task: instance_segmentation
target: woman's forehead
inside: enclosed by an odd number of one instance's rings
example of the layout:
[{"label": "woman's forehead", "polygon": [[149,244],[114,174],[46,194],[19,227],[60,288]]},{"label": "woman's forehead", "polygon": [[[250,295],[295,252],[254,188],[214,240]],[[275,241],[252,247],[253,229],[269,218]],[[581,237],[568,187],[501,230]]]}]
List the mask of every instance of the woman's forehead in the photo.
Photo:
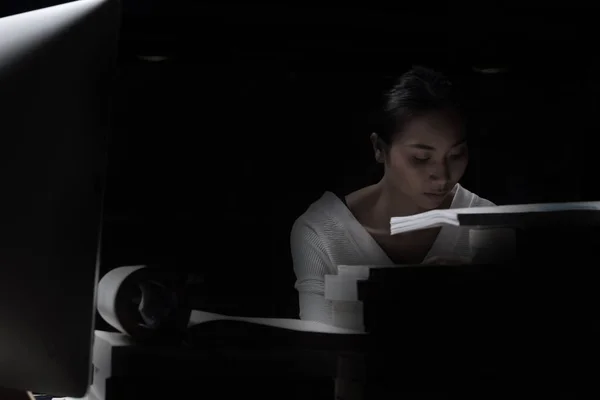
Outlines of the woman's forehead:
[{"label": "woman's forehead", "polygon": [[466,139],[465,130],[461,120],[457,117],[447,114],[436,113],[414,118],[405,125],[399,138],[399,142],[405,145],[415,146],[423,148],[427,147],[438,148],[447,148],[454,147],[463,143]]}]

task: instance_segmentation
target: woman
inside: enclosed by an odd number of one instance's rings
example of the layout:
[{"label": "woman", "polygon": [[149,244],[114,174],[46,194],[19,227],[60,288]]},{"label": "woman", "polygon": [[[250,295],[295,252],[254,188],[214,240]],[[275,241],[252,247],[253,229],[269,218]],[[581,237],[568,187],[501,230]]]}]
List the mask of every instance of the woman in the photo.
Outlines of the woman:
[{"label": "woman", "polygon": [[345,196],[327,192],[296,220],[291,233],[291,245],[296,282],[295,286],[299,293],[301,319],[331,323],[331,305],[324,297],[324,275],[337,274],[337,265],[377,265],[468,262],[473,256],[469,242],[469,230],[453,227],[443,227],[390,236],[390,218],[415,214],[438,208],[444,209],[489,206],[494,204],[462,187],[458,182],[462,177],[468,162],[468,149],[460,106],[454,87],[442,74],[423,68],[414,68],[402,76],[388,94],[385,109],[385,121],[381,131],[370,134],[376,161],[384,165],[384,176],[378,183],[360,189]]}]

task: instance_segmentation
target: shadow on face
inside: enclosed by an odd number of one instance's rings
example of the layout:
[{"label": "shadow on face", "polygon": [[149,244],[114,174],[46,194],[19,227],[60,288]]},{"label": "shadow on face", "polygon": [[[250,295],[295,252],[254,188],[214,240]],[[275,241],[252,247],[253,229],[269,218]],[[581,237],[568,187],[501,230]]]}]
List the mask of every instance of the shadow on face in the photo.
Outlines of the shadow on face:
[{"label": "shadow on face", "polygon": [[443,203],[447,196],[464,174],[468,161],[468,151],[464,126],[458,114],[450,110],[443,110],[429,113],[412,119],[405,125],[403,130],[394,136],[386,154],[384,180],[397,190],[408,196],[419,206],[425,209],[431,209],[439,207]]}]

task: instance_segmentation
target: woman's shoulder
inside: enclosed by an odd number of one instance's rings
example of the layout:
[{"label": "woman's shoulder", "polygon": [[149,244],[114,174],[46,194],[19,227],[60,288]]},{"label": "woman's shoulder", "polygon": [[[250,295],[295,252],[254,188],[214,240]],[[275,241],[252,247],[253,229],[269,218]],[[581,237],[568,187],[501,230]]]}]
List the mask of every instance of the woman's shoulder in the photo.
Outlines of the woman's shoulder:
[{"label": "woman's shoulder", "polygon": [[491,201],[476,194],[477,193],[472,192],[458,184],[457,183],[456,195],[451,208],[461,208],[484,207],[491,207],[496,205]]},{"label": "woman's shoulder", "polygon": [[332,192],[327,191],[318,199],[308,206],[308,208],[294,221],[293,230],[310,230],[320,234],[334,234],[337,230],[341,230],[346,221],[352,216],[342,199]]}]

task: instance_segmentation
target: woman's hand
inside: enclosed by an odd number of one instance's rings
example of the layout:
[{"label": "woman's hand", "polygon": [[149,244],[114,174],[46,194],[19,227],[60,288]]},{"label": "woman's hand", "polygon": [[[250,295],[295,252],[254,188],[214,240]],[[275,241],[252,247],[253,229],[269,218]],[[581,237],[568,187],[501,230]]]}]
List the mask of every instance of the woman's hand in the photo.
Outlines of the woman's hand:
[{"label": "woman's hand", "polygon": [[421,264],[430,265],[459,265],[470,264],[472,260],[468,257],[450,256],[446,257],[442,256],[434,256],[425,259]]}]

